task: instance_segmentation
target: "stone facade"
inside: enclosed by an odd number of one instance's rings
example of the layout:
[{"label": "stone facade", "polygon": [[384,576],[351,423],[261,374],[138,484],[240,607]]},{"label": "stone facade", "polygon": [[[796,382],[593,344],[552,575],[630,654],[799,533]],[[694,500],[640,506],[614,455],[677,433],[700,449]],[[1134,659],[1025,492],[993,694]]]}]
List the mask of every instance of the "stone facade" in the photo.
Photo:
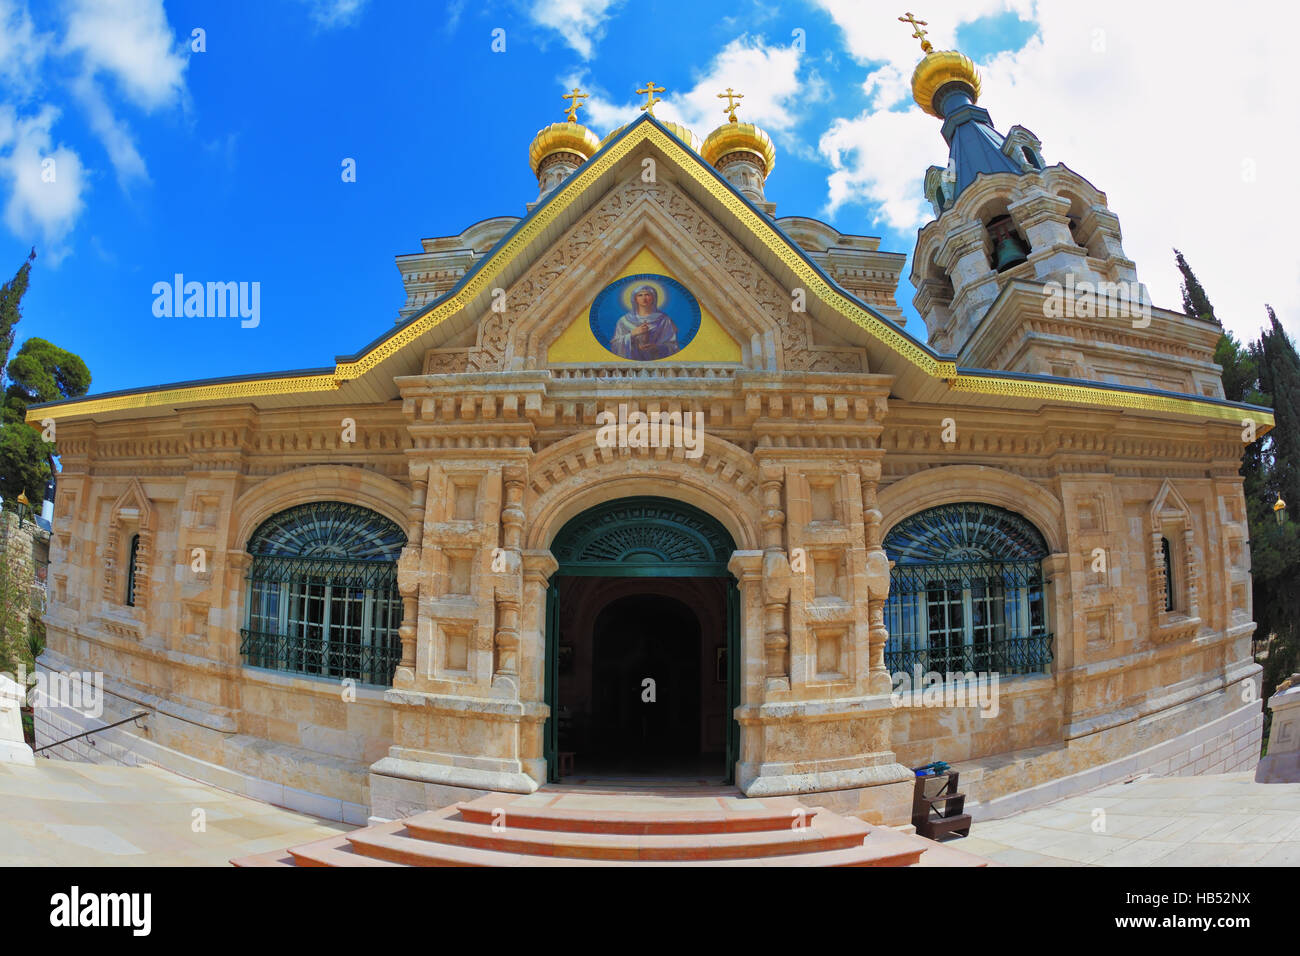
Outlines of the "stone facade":
[{"label": "stone facade", "polygon": [[[131,406],[55,405],[63,469],[54,521],[46,670],[104,672],[108,699],[100,724],[149,708],[144,730],[117,728],[91,758],[144,760],[284,805],[350,821],[389,817],[494,790],[528,792],[547,782],[547,588],[559,565],[549,547],[565,523],[606,502],[646,495],[681,501],[715,518],[736,543],[728,567],[740,595],[736,784],[749,795],[788,794],[878,823],[908,822],[915,766],[939,758],[958,765],[973,801],[988,804],[1164,748],[1150,765],[1176,772],[1247,766],[1258,712],[1245,509],[1238,469],[1243,418],[1257,414],[1202,400],[1212,371],[1200,357],[1167,403],[1116,390],[997,377],[1027,366],[1008,348],[986,348],[989,372],[974,375],[896,329],[891,292],[904,258],[807,220],[767,220],[653,121],[642,119],[521,221],[493,220],[398,260],[411,296],[395,338],[318,385],[233,385]],[[1004,678],[996,718],[960,708],[895,708],[884,653],[891,564],[881,542],[895,524],[920,510],[950,502],[983,502],[1019,513],[1040,531],[1050,551],[1042,566],[1055,657],[1048,673]],[[346,701],[336,681],[246,667],[238,648],[248,609],[248,540],[265,519],[309,501],[348,501],[392,520],[407,532],[396,574],[402,601],[401,658],[390,688],[357,687]],[[739,360],[648,363],[551,360],[557,341],[582,331],[586,310],[608,281],[647,253],[686,284],[738,348]],[[702,415],[703,448],[608,447],[598,440],[599,416],[618,410]],[[55,708],[37,722],[41,742],[96,723]],[[1168,611],[1160,540],[1173,541],[1178,599]],[[135,535],[137,600],[125,606],[122,574]],[[956,328],[923,308],[934,339]],[[658,160],[656,183],[640,176],[646,156]],[[1175,349],[1156,329],[1154,353]]]}]

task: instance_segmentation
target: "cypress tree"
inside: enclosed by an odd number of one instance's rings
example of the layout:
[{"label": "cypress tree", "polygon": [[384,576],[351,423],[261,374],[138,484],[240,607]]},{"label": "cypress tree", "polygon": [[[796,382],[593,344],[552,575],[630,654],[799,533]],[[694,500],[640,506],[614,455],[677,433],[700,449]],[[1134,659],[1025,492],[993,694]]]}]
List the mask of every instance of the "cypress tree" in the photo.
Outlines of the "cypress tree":
[{"label": "cypress tree", "polygon": [[1183,279],[1182,284],[1182,295],[1184,311],[1187,315],[1220,324],[1206,293],[1180,251],[1175,248],[1176,262]]},{"label": "cypress tree", "polygon": [[[1266,697],[1300,664],[1300,533],[1294,516],[1300,512],[1300,358],[1271,307],[1267,307],[1270,323],[1251,350],[1258,368],[1260,390],[1267,395],[1274,412],[1275,426],[1264,439],[1265,447],[1261,452],[1263,478],[1258,489],[1248,497],[1256,620],[1260,636],[1273,635],[1274,640],[1265,663],[1264,692]],[[1278,495],[1286,502],[1290,520],[1278,525],[1271,508]]]},{"label": "cypress tree", "polygon": [[36,256],[34,247],[26,260],[12,279],[0,287],[0,369],[4,369],[7,364],[15,333],[14,328],[21,318],[21,301],[28,287],[31,268]]}]

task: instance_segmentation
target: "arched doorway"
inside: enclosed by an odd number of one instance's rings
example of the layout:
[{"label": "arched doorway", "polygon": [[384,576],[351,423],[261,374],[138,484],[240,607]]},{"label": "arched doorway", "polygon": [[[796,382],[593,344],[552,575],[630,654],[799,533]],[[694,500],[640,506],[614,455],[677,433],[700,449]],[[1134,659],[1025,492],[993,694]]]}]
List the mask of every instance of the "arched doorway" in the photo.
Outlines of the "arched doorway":
[{"label": "arched doorway", "polygon": [[740,735],[732,714],[739,702],[738,591],[726,565],[736,545],[721,523],[701,510],[669,498],[641,497],[610,501],[576,516],[563,526],[550,546],[559,566],[548,587],[545,698],[550,710],[544,740],[549,782],[561,780],[560,756],[565,754],[566,776],[688,778],[732,782]]}]

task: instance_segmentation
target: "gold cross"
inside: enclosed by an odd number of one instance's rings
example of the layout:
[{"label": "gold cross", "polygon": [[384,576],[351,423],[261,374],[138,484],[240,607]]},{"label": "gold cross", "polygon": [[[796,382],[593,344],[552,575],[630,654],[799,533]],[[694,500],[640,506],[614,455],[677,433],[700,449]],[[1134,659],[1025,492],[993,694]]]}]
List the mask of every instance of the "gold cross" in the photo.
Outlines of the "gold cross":
[{"label": "gold cross", "polygon": [[656,87],[652,81],[648,81],[644,89],[639,88],[634,92],[647,96],[647,102],[639,108],[653,117],[653,107],[655,103],[660,101],[660,97],[653,95],[658,92],[664,92],[666,88],[660,87]]},{"label": "gold cross", "polygon": [[723,111],[729,114],[729,122],[733,123],[737,122],[735,111],[737,105],[735,101],[742,99],[744,94],[738,93],[733,93],[732,88],[728,87],[725,93],[717,94],[717,98],[726,98],[728,102]]},{"label": "gold cross", "polygon": [[927,32],[920,27],[928,26],[928,22],[918,20],[909,12],[904,16],[898,18],[900,22],[910,23],[914,29],[913,36],[921,40],[921,45],[924,52],[928,54],[933,51],[933,46],[929,41],[925,39]]},{"label": "gold cross", "polygon": [[576,113],[582,102],[589,95],[581,92],[579,88],[575,87],[571,93],[565,94],[561,97],[572,101],[567,108],[567,122],[576,123]]}]

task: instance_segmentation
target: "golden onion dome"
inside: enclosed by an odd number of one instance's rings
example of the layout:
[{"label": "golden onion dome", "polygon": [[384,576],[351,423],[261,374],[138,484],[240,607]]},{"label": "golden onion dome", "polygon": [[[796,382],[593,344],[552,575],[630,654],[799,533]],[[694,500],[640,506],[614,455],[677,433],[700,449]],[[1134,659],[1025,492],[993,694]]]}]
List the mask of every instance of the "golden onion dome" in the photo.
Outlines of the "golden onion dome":
[{"label": "golden onion dome", "polygon": [[580,155],[585,161],[597,152],[601,144],[594,132],[578,122],[559,122],[540,129],[530,145],[529,152],[529,161],[534,174],[538,176],[541,163],[549,156],[564,152]]},{"label": "golden onion dome", "polygon": [[942,119],[933,101],[935,94],[948,83],[957,82],[965,84],[972,92],[972,102],[977,101],[980,93],[980,77],[972,59],[956,51],[935,51],[929,53],[917,64],[912,77],[912,88],[915,101],[925,112]]},{"label": "golden onion dome", "polygon": [[[662,121],[658,121],[681,141],[698,153],[702,145],[700,140],[694,132],[683,125],[671,122]],[[614,139],[626,126],[626,124],[616,128],[599,141],[598,145],[602,147]]]},{"label": "golden onion dome", "polygon": [[733,121],[723,124],[708,135],[699,151],[703,159],[711,165],[715,165],[720,158],[731,153],[740,152],[752,154],[762,162],[764,176],[770,175],[775,165],[775,149],[769,136],[760,128],[750,123]]}]

